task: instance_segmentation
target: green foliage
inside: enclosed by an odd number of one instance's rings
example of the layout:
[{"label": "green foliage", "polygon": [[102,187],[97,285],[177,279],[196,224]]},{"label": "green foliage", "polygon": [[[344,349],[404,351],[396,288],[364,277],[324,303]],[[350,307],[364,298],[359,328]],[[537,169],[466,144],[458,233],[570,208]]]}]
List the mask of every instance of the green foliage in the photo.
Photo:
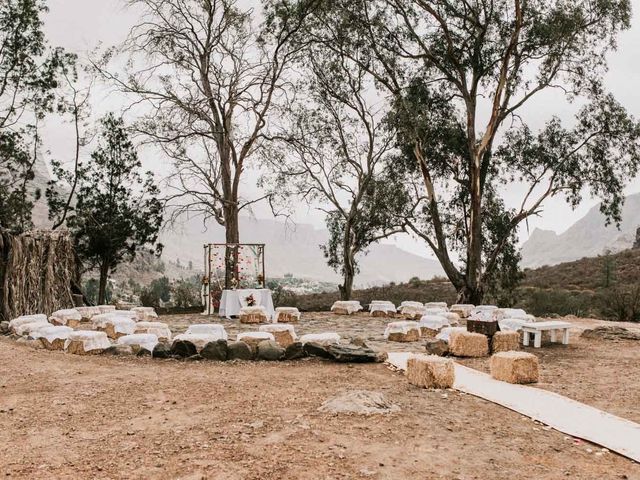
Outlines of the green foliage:
[{"label": "green foliage", "polygon": [[[109,113],[101,122],[101,130],[98,148],[91,154],[92,161],[78,166],[75,180],[72,172],[65,171],[59,163],[54,163],[54,171],[57,177],[70,183],[77,179],[75,204],[67,217],[66,224],[74,236],[78,254],[87,268],[99,267],[103,286],[109,271],[116,268],[121,262],[133,260],[138,252],[154,246],[162,220],[162,206],[158,197],[160,192],[153,182],[152,173],[140,174],[141,164],[134,146],[128,136],[123,121]],[[66,200],[60,196],[54,180],[46,191],[52,219],[61,214]],[[162,246],[158,243],[155,247],[158,254]]]},{"label": "green foliage", "polygon": [[[486,293],[509,292],[518,281],[516,231],[530,216],[538,215],[546,198],[562,196],[575,207],[587,192],[602,199],[602,210],[609,221],[619,221],[625,183],[637,173],[640,160],[640,126],[603,87],[607,53],[616,47],[617,35],[630,26],[631,8],[629,0],[611,0],[576,2],[495,0],[419,2],[407,0],[335,0],[322,2],[306,25],[304,39],[314,48],[320,44],[334,55],[365,70],[390,101],[386,119],[388,129],[395,132],[398,152],[394,154],[394,172],[403,176],[411,197],[409,228],[430,246],[463,301],[480,302]],[[544,91],[560,85],[567,102],[579,101],[583,106],[569,127],[556,118],[552,118],[538,131],[533,131],[522,108]],[[525,187],[516,208],[507,208],[500,196],[504,184],[520,181]]]},{"label": "green foliage", "polygon": [[[85,281],[83,287],[83,291],[88,300],[93,304],[96,305],[99,303],[99,280],[95,278],[90,278]],[[111,284],[107,284],[105,295],[105,303],[110,303],[113,297],[113,289]]]},{"label": "green foliage", "polygon": [[179,280],[173,285],[172,292],[172,299],[175,306],[178,307],[184,308],[196,306],[201,304],[200,292],[201,286],[198,276],[188,280]]},{"label": "green foliage", "polygon": [[50,49],[44,35],[41,17],[48,10],[43,0],[3,0],[0,5],[0,227],[16,232],[21,232],[31,227],[31,209],[41,193],[29,187],[34,177],[33,169],[40,142],[38,131],[39,122],[56,107],[56,92],[61,74],[75,76],[75,56],[66,53],[61,49]]},{"label": "green foliage", "polygon": [[140,300],[144,307],[145,306],[159,307],[162,302],[167,302],[171,299],[172,289],[168,277],[160,277],[162,278],[152,280],[148,288],[143,288],[140,294]]}]

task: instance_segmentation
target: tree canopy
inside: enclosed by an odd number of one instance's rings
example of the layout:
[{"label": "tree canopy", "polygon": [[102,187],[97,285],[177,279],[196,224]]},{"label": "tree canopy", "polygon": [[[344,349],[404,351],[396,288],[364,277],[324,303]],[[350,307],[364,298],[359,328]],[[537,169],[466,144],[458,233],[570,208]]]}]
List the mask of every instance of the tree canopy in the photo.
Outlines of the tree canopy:
[{"label": "tree canopy", "polygon": [[[588,0],[580,3],[554,0],[444,0],[439,2],[398,0],[325,1],[306,24],[304,39],[310,44],[318,44],[365,69],[383,90],[388,103],[388,125],[397,132],[396,171],[412,180],[416,188],[408,190],[420,204],[408,224],[408,229],[428,244],[459,293],[460,300],[479,304],[487,290],[503,275],[516,277],[518,255],[515,243],[517,228],[531,216],[539,214],[546,199],[561,194],[574,206],[589,192],[602,200],[602,211],[612,221],[619,221],[625,181],[637,173],[639,125],[603,86],[607,53],[616,48],[617,35],[630,25],[631,8],[628,0]],[[551,89],[579,107],[574,123],[564,123],[554,116],[540,130],[529,126],[526,104]],[[501,196],[505,183],[521,182],[524,193],[519,207],[507,208]]]}]

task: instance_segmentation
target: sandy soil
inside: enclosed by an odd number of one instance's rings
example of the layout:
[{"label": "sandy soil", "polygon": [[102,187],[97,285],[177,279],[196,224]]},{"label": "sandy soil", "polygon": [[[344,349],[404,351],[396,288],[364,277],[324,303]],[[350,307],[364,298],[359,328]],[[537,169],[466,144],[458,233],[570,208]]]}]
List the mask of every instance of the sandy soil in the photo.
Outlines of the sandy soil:
[{"label": "sandy soil", "polygon": [[[451,391],[426,391],[408,385],[402,375],[390,371],[383,365],[339,365],[312,359],[294,362],[210,363],[127,357],[83,357],[34,349],[0,337],[0,474],[8,478],[93,478],[330,479],[353,478],[388,479],[509,479],[513,478],[558,479],[640,479],[640,465],[612,453],[602,453],[599,447],[567,437],[503,408],[474,397]],[[577,319],[571,346],[549,346],[531,351],[540,356],[543,370],[540,386],[639,422],[640,374],[640,342],[581,340],[577,335],[580,329],[600,322]],[[385,321],[365,317],[334,317],[324,314],[309,314],[296,330],[300,333],[333,330],[347,336],[360,336],[376,346],[420,350],[420,345],[384,344],[382,334]],[[324,400],[339,392],[354,389],[378,390],[402,409],[396,414],[371,417],[325,414],[317,410]],[[185,324],[202,322],[202,317],[196,316],[164,317],[176,331],[183,331]],[[479,369],[487,368],[487,359],[462,362]],[[232,323],[227,328],[232,333],[249,328]]]}]

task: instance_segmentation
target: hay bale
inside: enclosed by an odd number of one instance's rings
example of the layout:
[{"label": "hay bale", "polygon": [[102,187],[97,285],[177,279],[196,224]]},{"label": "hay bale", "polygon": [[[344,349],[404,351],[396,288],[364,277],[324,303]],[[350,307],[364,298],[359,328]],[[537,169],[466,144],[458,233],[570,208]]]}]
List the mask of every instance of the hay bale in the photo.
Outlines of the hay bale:
[{"label": "hay bale", "polygon": [[457,313],[461,318],[465,318],[469,317],[475,308],[475,305],[469,304],[453,304],[448,310],[453,313]]},{"label": "hay bale", "polygon": [[254,357],[257,351],[257,347],[260,342],[267,340],[275,341],[274,335],[268,332],[257,332],[244,332],[237,335],[237,341],[243,342],[249,346]]},{"label": "hay bale", "polygon": [[132,334],[130,335],[126,335],[119,337],[117,341],[117,345],[125,345],[131,347],[133,353],[137,354],[141,350],[146,350],[149,352],[153,352],[155,346],[159,343],[157,335],[151,334]]},{"label": "hay bale", "polygon": [[122,317],[110,314],[100,314],[102,315],[97,315],[92,318],[92,322],[97,330],[105,332],[109,338],[116,339],[122,336],[134,334],[136,327],[136,322],[130,318]]},{"label": "hay bale", "polygon": [[81,355],[98,354],[111,346],[106,333],[97,331],[88,331],[80,330],[78,331],[70,332],[64,344],[64,350],[68,353]]},{"label": "hay bale", "polygon": [[277,323],[283,323],[287,324],[292,323],[296,323],[300,320],[301,314],[297,307],[278,307],[275,311],[274,321]]},{"label": "hay bale", "polygon": [[427,309],[437,309],[445,311],[449,311],[447,302],[426,302],[423,306]]},{"label": "hay bale", "polygon": [[331,308],[332,312],[337,315],[350,315],[358,312],[363,309],[359,301],[335,301]]},{"label": "hay bale", "polygon": [[90,321],[94,316],[102,314],[98,307],[89,306],[83,307],[75,307],[76,311],[80,313],[82,321]]},{"label": "hay bale", "polygon": [[370,303],[369,307],[369,311],[371,316],[380,318],[389,317],[394,317],[396,312],[396,307],[392,302],[386,301],[379,301],[375,300]]},{"label": "hay bale", "polygon": [[27,323],[24,323],[16,327],[14,333],[21,336],[26,335],[32,336],[32,333],[36,332],[39,329],[51,326],[48,322],[35,321]]},{"label": "hay bale", "polygon": [[500,352],[493,355],[490,361],[490,370],[493,378],[510,383],[519,384],[536,383],[539,379],[539,365],[538,358],[534,355],[526,352],[512,351]]},{"label": "hay bale", "polygon": [[421,333],[419,324],[414,321],[401,321],[399,322],[393,322],[388,324],[384,334],[384,338],[393,342],[414,342],[419,340]]},{"label": "hay bale", "polygon": [[156,335],[161,342],[167,341],[171,341],[172,337],[171,331],[167,324],[159,322],[138,322],[135,329],[134,334],[142,334],[147,333]]},{"label": "hay bale", "polygon": [[245,307],[241,308],[239,317],[240,323],[246,324],[250,324],[269,323],[269,317],[266,310],[263,306],[252,306],[250,307]]},{"label": "hay bale", "polygon": [[114,305],[99,305],[95,308],[98,308],[100,311],[100,313],[106,313],[113,312],[116,310],[116,306]]},{"label": "hay bale", "polygon": [[280,346],[285,348],[297,341],[297,336],[292,325],[286,324],[270,324],[259,327],[259,331],[271,333],[274,337],[275,340]]},{"label": "hay bale", "polygon": [[455,376],[454,364],[452,360],[433,355],[415,355],[408,359],[406,373],[407,378],[410,384],[424,388],[451,388],[454,382]]},{"label": "hay bale", "polygon": [[188,334],[203,334],[213,336],[220,340],[228,340],[228,336],[226,330],[222,324],[191,324],[187,329],[185,333]]},{"label": "hay bale", "polygon": [[54,325],[63,326],[67,326],[75,328],[81,323],[82,317],[80,313],[75,309],[65,309],[54,311],[49,318],[49,322]]},{"label": "hay bale", "polygon": [[334,332],[327,332],[325,333],[307,334],[300,336],[299,342],[303,344],[310,343],[315,343],[324,346],[326,346],[340,343],[341,338],[339,334]]},{"label": "hay bale", "polygon": [[39,339],[44,348],[51,350],[61,350],[64,348],[64,344],[70,333],[74,331],[70,326],[60,326],[48,325],[41,328],[32,334],[33,338]]},{"label": "hay bale", "polygon": [[450,352],[453,356],[466,357],[482,357],[489,354],[489,349],[488,338],[484,335],[477,333],[462,331],[455,331],[451,333],[449,340]]},{"label": "hay bale", "polygon": [[130,311],[135,313],[137,317],[137,321],[152,321],[158,317],[158,316],[153,307],[142,307],[133,307]]},{"label": "hay bale", "polygon": [[423,338],[435,338],[435,337],[439,332],[439,330],[435,330],[421,325],[420,328],[420,336]]},{"label": "hay bale", "polygon": [[26,315],[20,316],[9,321],[8,327],[10,331],[15,333],[17,328],[23,325],[36,322],[47,323],[47,319],[46,315],[40,314],[34,315]]},{"label": "hay bale", "polygon": [[514,351],[519,349],[520,339],[520,334],[515,331],[498,331],[492,336],[491,343],[491,352],[494,353],[499,352]]}]

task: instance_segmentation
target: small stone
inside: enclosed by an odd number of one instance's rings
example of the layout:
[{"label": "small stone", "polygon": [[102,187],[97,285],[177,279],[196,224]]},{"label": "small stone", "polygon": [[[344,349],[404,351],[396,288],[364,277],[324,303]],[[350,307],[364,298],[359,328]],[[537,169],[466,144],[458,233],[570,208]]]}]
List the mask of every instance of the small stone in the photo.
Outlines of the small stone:
[{"label": "small stone", "polygon": [[228,360],[250,360],[254,357],[250,347],[245,343],[241,341],[236,341],[234,342],[228,342],[227,346],[228,352]]},{"label": "small stone", "polygon": [[227,341],[222,339],[214,342],[207,343],[201,351],[200,354],[204,359],[218,361],[226,361],[228,357],[228,350]]},{"label": "small stone", "polygon": [[295,342],[286,347],[284,358],[286,360],[294,360],[306,357],[303,344],[300,342]]},{"label": "small stone", "polygon": [[449,347],[448,343],[443,340],[439,339],[431,338],[433,339],[427,339],[425,345],[426,350],[429,354],[441,356],[446,356],[449,352]]},{"label": "small stone", "polygon": [[186,358],[187,361],[199,361],[205,359],[199,354],[195,354]]},{"label": "small stone", "polygon": [[152,352],[145,348],[141,348],[137,351],[136,356],[138,357],[142,357],[151,356],[152,354]]},{"label": "small stone", "polygon": [[171,350],[167,345],[162,343],[158,343],[154,348],[152,354],[152,358],[158,358],[163,359],[170,358],[171,354]]},{"label": "small stone", "polygon": [[192,356],[196,354],[197,352],[196,346],[191,342],[184,340],[177,340],[172,343],[171,350],[172,355],[183,358],[187,358]]},{"label": "small stone", "polygon": [[278,360],[284,357],[285,349],[276,342],[271,340],[265,340],[257,344],[257,359],[261,360],[274,361]]},{"label": "small stone", "polygon": [[3,321],[1,322],[0,323],[0,334],[5,335],[9,334],[10,331],[9,326],[9,322],[7,321]]}]

